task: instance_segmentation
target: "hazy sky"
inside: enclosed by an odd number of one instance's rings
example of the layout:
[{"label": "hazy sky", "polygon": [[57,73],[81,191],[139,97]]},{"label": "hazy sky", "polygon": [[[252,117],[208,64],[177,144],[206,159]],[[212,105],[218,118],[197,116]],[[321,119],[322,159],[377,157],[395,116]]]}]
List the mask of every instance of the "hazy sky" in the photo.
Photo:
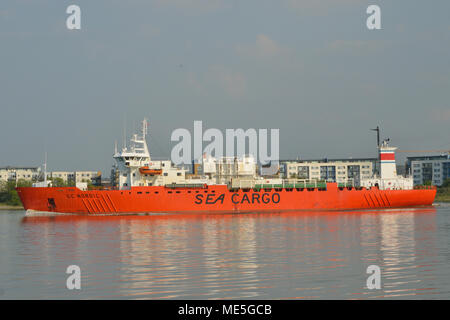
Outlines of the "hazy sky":
[{"label": "hazy sky", "polygon": [[[48,1],[0,0],[0,165],[42,165],[45,149],[49,154],[49,170],[105,170],[110,168],[115,139],[121,142],[125,116],[129,135],[144,116],[150,119],[150,149],[154,157],[168,157],[175,143],[170,142],[171,132],[177,128],[193,129],[193,120],[203,120],[205,128],[280,128],[280,158],[367,157],[376,156],[375,134],[368,129],[380,125],[385,136],[401,149],[450,149],[450,1],[378,0],[152,0],[141,1],[97,0]],[[366,8],[371,4],[380,5],[382,12],[382,30],[368,30]],[[68,30],[66,9],[71,3],[81,6],[81,30]]]}]

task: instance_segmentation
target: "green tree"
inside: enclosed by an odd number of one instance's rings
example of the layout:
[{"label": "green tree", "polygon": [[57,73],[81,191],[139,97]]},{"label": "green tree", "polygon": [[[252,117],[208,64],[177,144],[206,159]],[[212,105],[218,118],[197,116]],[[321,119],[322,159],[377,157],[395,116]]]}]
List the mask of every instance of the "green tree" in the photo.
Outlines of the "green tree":
[{"label": "green tree", "polygon": [[21,202],[17,192],[15,191],[17,190],[13,190],[9,195],[9,199],[6,202],[8,205],[17,206],[21,204]]},{"label": "green tree", "polygon": [[[21,179],[20,178],[17,182],[17,187],[31,187],[32,185],[32,181]],[[14,182],[13,183],[14,185]]]},{"label": "green tree", "polygon": [[48,179],[52,181],[52,186],[57,187],[66,187],[67,185],[67,184],[63,179],[58,177],[56,177]]},{"label": "green tree", "polygon": [[5,203],[8,199],[7,184],[8,183],[3,181],[1,182],[0,183],[0,203]]},{"label": "green tree", "polygon": [[449,188],[450,186],[450,178],[449,178],[445,180],[442,185],[443,188]]},{"label": "green tree", "polygon": [[33,182],[21,179],[20,179],[16,182],[17,181],[9,181],[5,183],[2,184],[2,190],[0,193],[0,201],[9,205],[20,205],[20,199],[15,188],[18,187],[29,187],[33,184],[31,183]]}]

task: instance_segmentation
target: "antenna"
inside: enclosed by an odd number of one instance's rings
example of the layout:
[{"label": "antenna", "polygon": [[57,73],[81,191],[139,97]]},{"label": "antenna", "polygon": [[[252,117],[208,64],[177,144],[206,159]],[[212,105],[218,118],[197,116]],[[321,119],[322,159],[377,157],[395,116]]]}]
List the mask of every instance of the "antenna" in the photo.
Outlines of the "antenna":
[{"label": "antenna", "polygon": [[126,114],[124,114],[123,123],[123,149],[126,149],[127,148],[127,144],[126,139],[127,139],[126,134]]},{"label": "antenna", "polygon": [[115,145],[114,154],[117,154],[118,153],[117,140],[115,140]]},{"label": "antenna", "polygon": [[379,148],[380,144],[380,129],[378,125],[375,129],[371,129],[369,130],[376,131],[377,133],[377,145]]},{"label": "antenna", "polygon": [[44,167],[44,182],[46,187],[48,186],[47,181],[47,152],[45,152]]},{"label": "antenna", "polygon": [[142,123],[142,128],[143,140],[145,140],[146,136],[148,133],[148,121],[145,117]]}]

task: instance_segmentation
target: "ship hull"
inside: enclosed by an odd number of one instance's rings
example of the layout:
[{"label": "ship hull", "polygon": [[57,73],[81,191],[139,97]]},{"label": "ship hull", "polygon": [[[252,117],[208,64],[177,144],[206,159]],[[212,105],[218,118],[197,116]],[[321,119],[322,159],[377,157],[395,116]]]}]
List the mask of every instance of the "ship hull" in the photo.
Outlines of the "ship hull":
[{"label": "ship hull", "polygon": [[436,189],[432,187],[422,189],[404,190],[380,190],[375,187],[370,189],[346,188],[338,188],[335,183],[328,183],[326,189],[290,189],[230,190],[224,185],[208,186],[204,188],[171,188],[155,186],[145,187],[133,187],[129,190],[91,190],[85,191],[72,187],[33,188],[29,187],[17,189],[20,198],[26,210],[61,213],[88,214],[166,213],[204,212],[209,213],[242,212],[275,212],[305,210],[343,210],[429,206],[433,203],[436,193]]}]

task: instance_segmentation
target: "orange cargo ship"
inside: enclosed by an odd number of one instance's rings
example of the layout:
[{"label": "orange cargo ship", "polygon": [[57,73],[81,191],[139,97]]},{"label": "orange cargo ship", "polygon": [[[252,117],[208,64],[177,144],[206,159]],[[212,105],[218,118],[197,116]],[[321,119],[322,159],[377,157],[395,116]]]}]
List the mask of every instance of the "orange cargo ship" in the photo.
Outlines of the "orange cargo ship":
[{"label": "orange cargo ship", "polygon": [[369,189],[348,187],[338,188],[337,183],[327,183],[326,189],[305,189],[297,188],[233,190],[221,185],[202,188],[179,188],[175,189],[157,186],[143,187],[133,187],[129,190],[97,190],[83,191],[74,187],[24,188],[18,188],[18,192],[25,209],[37,211],[68,213],[95,214],[147,213],[170,212],[207,212],[211,213],[240,212],[274,212],[304,210],[335,210],[410,207],[431,205],[435,199],[436,189],[431,187],[409,190],[379,190],[377,186]]},{"label": "orange cargo ship", "polygon": [[[162,161],[152,161],[146,143],[147,123],[144,119],[142,136],[133,135],[131,148],[124,147],[121,151],[114,154],[119,174],[117,189],[100,189],[90,190],[84,185],[79,184],[75,187],[51,187],[47,181],[37,184],[33,187],[20,187],[17,191],[25,209],[29,211],[60,213],[90,214],[175,213],[200,212],[211,213],[246,212],[276,212],[306,210],[341,210],[427,206],[432,205],[436,194],[436,187],[413,187],[412,177],[397,176],[395,166],[395,148],[389,146],[385,140],[379,147],[380,157],[380,175],[360,181],[358,186],[353,183],[307,181],[290,179],[273,181],[265,180],[256,175],[256,165],[248,157],[238,164],[235,160],[221,162],[204,156],[203,176],[187,178],[186,169],[174,166],[170,160]],[[228,164],[233,170],[226,180],[218,170]]]}]

